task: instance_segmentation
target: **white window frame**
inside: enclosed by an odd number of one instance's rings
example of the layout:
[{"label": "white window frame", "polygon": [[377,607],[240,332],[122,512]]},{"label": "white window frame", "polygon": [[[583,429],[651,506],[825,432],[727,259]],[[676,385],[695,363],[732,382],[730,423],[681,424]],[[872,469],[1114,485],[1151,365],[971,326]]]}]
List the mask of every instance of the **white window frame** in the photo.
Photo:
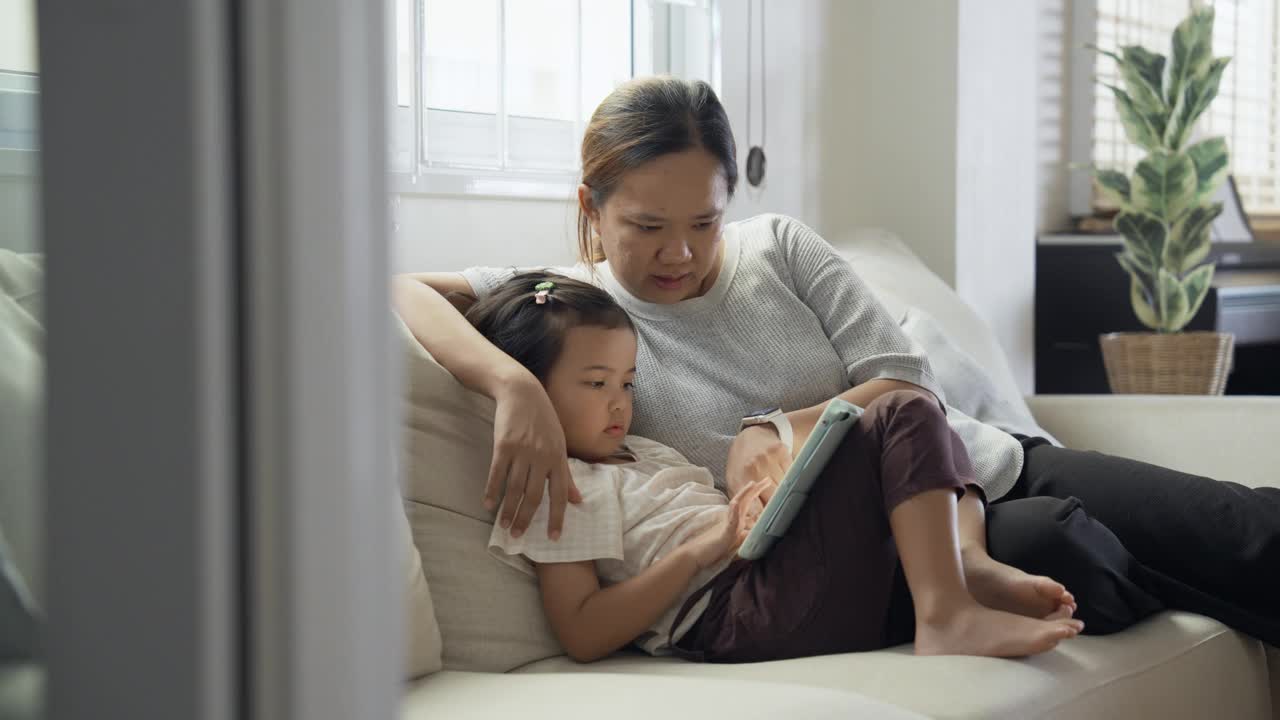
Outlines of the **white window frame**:
[{"label": "white window frame", "polygon": [[[581,171],[547,171],[504,169],[482,169],[433,165],[426,160],[424,106],[422,87],[424,0],[411,0],[414,20],[413,45],[414,71],[411,106],[406,108],[399,105],[395,93],[391,93],[390,154],[394,160],[389,186],[393,193],[401,195],[488,197],[565,200],[574,196]],[[707,8],[710,18],[710,36],[706,39],[709,66],[705,71],[713,88],[721,88],[720,0],[632,0],[632,77],[661,74],[687,76],[691,74],[686,66],[689,61],[682,45],[672,40],[683,35],[685,27],[679,15],[670,12],[671,5]],[[389,0],[389,13],[396,17],[396,0]],[[394,85],[397,69],[393,62],[389,71]],[[581,135],[582,120],[578,119],[577,135]]]}]

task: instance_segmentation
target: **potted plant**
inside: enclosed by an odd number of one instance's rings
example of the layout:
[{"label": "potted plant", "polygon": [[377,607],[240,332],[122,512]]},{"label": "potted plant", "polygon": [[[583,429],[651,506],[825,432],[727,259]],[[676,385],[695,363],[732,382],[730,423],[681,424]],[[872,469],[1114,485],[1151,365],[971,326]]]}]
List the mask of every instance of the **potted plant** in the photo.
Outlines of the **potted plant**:
[{"label": "potted plant", "polygon": [[1138,46],[1123,47],[1118,53],[1099,50],[1115,60],[1124,88],[1110,86],[1127,138],[1147,152],[1129,176],[1116,170],[1095,169],[1094,176],[1103,193],[1120,205],[1113,227],[1123,236],[1124,249],[1115,256],[1130,278],[1130,301],[1139,321],[1154,332],[1110,333],[1100,339],[1112,392],[1221,394],[1230,369],[1233,335],[1213,332],[1181,332],[1203,304],[1213,278],[1214,264],[1204,262],[1210,250],[1210,224],[1222,211],[1222,204],[1210,200],[1228,173],[1228,150],[1222,136],[1191,142],[1194,125],[1217,94],[1219,83],[1230,57],[1212,58],[1213,8],[1196,8],[1173,32],[1171,59]]}]

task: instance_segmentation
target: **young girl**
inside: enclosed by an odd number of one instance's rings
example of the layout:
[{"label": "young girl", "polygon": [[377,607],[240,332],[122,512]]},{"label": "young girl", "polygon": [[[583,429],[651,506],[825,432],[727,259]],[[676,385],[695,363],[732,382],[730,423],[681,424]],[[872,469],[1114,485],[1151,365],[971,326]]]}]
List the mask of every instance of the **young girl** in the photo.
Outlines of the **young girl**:
[{"label": "young girl", "polygon": [[[712,474],[659,443],[629,435],[638,337],[626,312],[602,289],[558,275],[526,272],[511,279],[469,310],[466,317],[488,340],[530,370],[545,386],[564,432],[572,475],[583,502],[567,506],[561,537],[548,539],[548,502],[539,504],[527,532],[512,531],[495,522],[489,548],[497,557],[539,578],[545,613],[566,652],[577,661],[594,661],[632,643],[651,653],[727,662],[754,661],[881,648],[914,639],[916,653],[1024,656],[1044,651],[1082,631],[1071,596],[1062,586],[1042,578],[1041,586],[1058,599],[1057,608],[1044,619],[996,610],[986,605],[1009,607],[998,583],[986,585],[977,600],[966,585],[957,536],[956,500],[973,477],[969,459],[935,401],[911,391],[887,392],[871,402],[829,463],[787,534],[760,561],[737,560],[735,552],[755,519],[748,514],[772,482],[767,478],[728,498],[714,487]],[[715,412],[714,408],[688,408],[689,413]]]}]

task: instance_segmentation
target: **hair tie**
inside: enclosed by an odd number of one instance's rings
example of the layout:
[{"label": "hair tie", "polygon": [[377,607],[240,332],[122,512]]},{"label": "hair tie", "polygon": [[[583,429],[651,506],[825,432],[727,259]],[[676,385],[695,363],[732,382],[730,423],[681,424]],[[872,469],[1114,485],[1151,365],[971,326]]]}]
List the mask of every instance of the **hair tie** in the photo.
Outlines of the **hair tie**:
[{"label": "hair tie", "polygon": [[548,281],[544,281],[535,285],[535,302],[538,304],[544,304],[547,302],[550,292],[556,287],[554,282]]}]

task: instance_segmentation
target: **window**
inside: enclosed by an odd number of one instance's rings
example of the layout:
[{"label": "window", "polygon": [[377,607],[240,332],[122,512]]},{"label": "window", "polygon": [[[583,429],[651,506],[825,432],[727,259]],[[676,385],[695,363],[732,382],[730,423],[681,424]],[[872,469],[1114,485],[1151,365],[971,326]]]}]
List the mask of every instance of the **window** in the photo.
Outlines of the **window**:
[{"label": "window", "polygon": [[619,84],[636,75],[664,73],[718,83],[716,0],[394,0],[396,30],[392,171],[403,176],[396,189],[405,190],[407,185],[424,192],[534,195],[563,194],[566,184],[576,182],[579,144],[587,121],[598,103]]},{"label": "window", "polygon": [[[1245,209],[1252,215],[1280,215],[1280,23],[1279,0],[1215,0],[1214,55],[1233,57],[1222,79],[1218,96],[1199,122],[1198,133],[1204,136],[1223,135],[1228,143],[1233,174]],[[1168,56],[1171,33],[1193,6],[1188,0],[1097,0],[1096,44],[1108,50],[1137,43]],[[1131,170],[1144,153],[1126,140],[1111,94],[1101,83],[1120,85],[1113,59],[1097,54],[1094,67],[1099,83],[1093,87],[1093,162],[1100,166]]]}]

